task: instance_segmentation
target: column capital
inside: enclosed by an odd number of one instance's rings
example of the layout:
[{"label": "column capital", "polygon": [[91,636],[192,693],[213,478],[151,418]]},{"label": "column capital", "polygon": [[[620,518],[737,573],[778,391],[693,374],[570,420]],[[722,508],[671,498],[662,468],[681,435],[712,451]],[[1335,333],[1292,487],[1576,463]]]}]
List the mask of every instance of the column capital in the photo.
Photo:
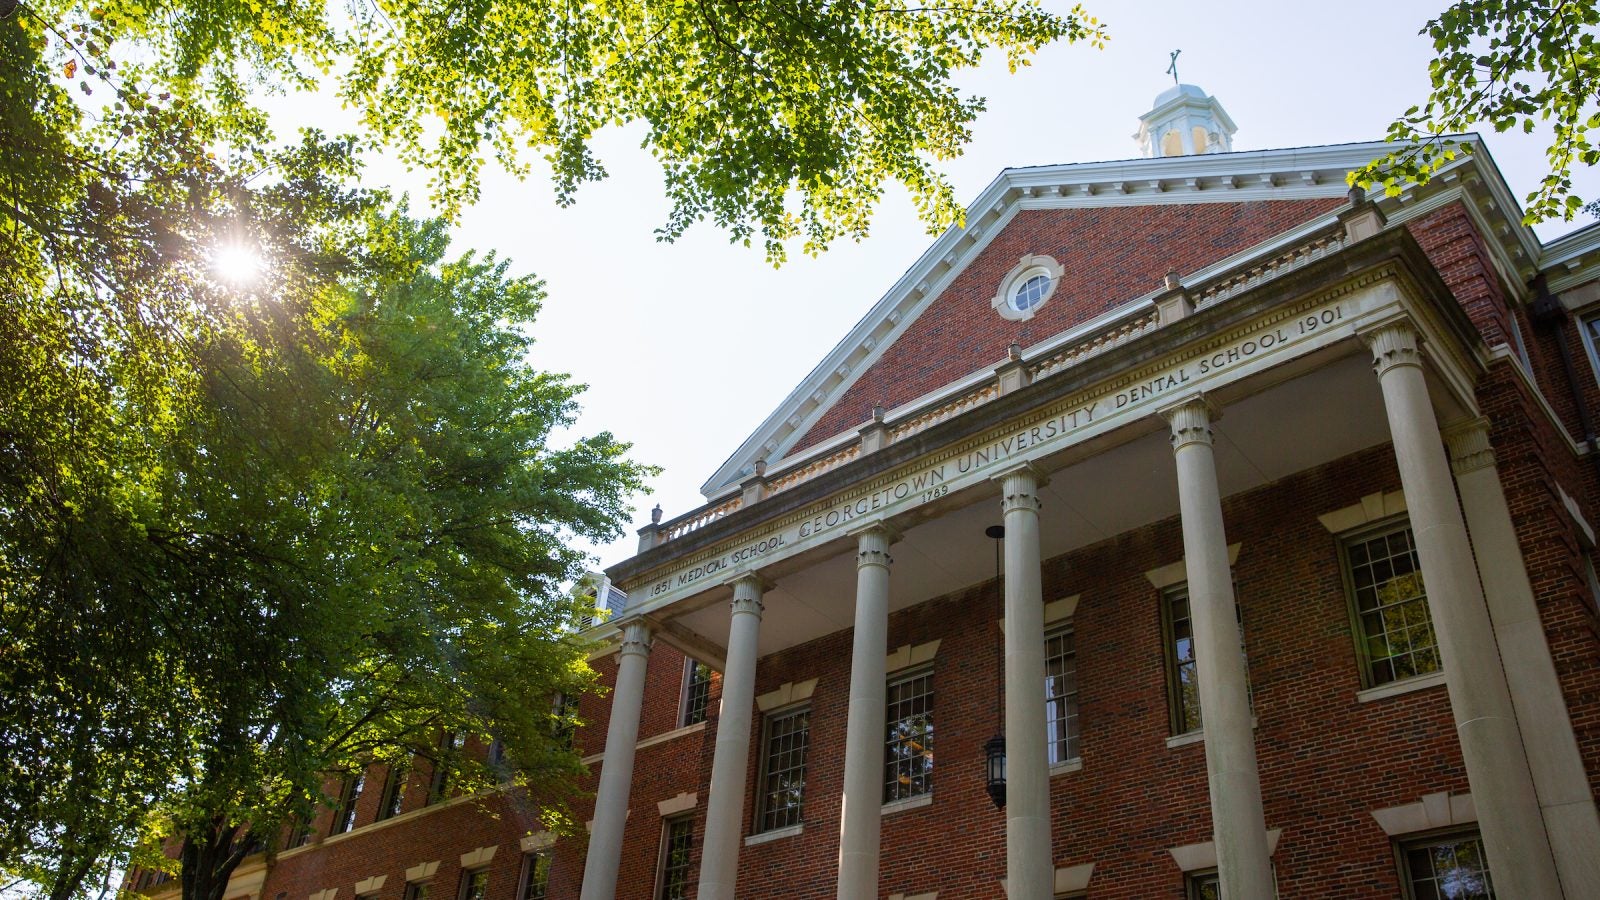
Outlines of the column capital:
[{"label": "column capital", "polygon": [[850,533],[858,539],[858,568],[876,565],[887,568],[893,563],[888,551],[890,546],[901,538],[900,533],[885,523],[879,522]]},{"label": "column capital", "polygon": [[730,606],[732,614],[749,613],[753,614],[759,619],[764,611],[763,594],[772,585],[757,573],[752,572],[741,576],[732,582],[734,594]]},{"label": "column capital", "polygon": [[1490,420],[1486,417],[1480,417],[1451,425],[1441,430],[1450,454],[1452,471],[1457,477],[1479,469],[1492,467],[1496,461],[1494,450],[1490,442]]},{"label": "column capital", "polygon": [[1043,507],[1038,495],[1038,489],[1049,483],[1048,475],[1032,463],[1022,463],[994,475],[991,480],[998,481],[1002,484],[1002,515],[1018,510],[1027,510],[1036,512]]},{"label": "column capital", "polygon": [[1422,362],[1421,349],[1422,337],[1409,316],[1399,316],[1357,333],[1372,351],[1374,370],[1380,377],[1394,368],[1409,366],[1421,367]]},{"label": "column capital", "polygon": [[1211,423],[1221,417],[1220,413],[1204,394],[1194,394],[1171,405],[1159,409],[1158,414],[1168,421],[1171,432],[1171,442],[1175,451],[1193,443],[1213,444]]},{"label": "column capital", "polygon": [[621,621],[622,637],[618,652],[620,656],[637,655],[648,658],[653,638],[652,626],[643,617]]}]

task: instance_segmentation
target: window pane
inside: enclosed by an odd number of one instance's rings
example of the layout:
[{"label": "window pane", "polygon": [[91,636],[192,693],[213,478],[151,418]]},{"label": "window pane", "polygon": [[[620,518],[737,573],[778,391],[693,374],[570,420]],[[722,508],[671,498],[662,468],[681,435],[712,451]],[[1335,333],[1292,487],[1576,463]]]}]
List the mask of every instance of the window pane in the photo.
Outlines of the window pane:
[{"label": "window pane", "polygon": [[925,672],[890,683],[887,691],[885,774],[884,802],[918,796],[931,791],[934,758],[932,745],[933,737],[933,696],[931,690],[931,672]]},{"label": "window pane", "polygon": [[1190,900],[1220,900],[1221,895],[1219,875],[1211,871],[1210,873],[1191,875],[1186,878],[1187,896]]},{"label": "window pane", "polygon": [[1377,685],[1439,670],[1437,645],[1427,605],[1423,581],[1409,526],[1347,544],[1347,555],[1366,657],[1369,683]]},{"label": "window pane", "polygon": [[409,768],[401,764],[392,765],[387,774],[383,794],[380,799],[380,807],[377,815],[378,821],[398,815],[402,812],[404,793]]},{"label": "window pane", "polygon": [[[1168,589],[1163,595],[1163,615],[1170,637],[1166,650],[1166,658],[1172,702],[1173,734],[1185,734],[1203,728],[1198,686],[1198,675],[1190,602],[1186,584]],[[1234,606],[1240,641],[1240,654],[1244,655],[1242,614],[1236,602]],[[1249,688],[1248,659],[1245,659],[1247,692]],[[1253,695],[1250,699],[1253,708]]]},{"label": "window pane", "polygon": [[1049,763],[1055,764],[1078,758],[1079,754],[1078,690],[1075,667],[1075,646],[1073,632],[1066,630],[1047,636],[1045,647],[1047,752]]},{"label": "window pane", "polygon": [[1187,590],[1181,587],[1166,593],[1166,613],[1172,640],[1168,647],[1168,663],[1173,692],[1173,733],[1182,734],[1199,729],[1202,725],[1197,676]]},{"label": "window pane", "polygon": [[680,725],[684,726],[693,725],[705,720],[712,672],[709,665],[690,659],[686,664],[683,709]]},{"label": "window pane", "polygon": [[520,900],[547,900],[551,855],[547,850],[525,854],[524,873],[524,882]]},{"label": "window pane", "polygon": [[353,828],[355,820],[357,806],[364,782],[364,773],[346,778],[341,787],[340,804],[335,814],[332,833],[337,834],[347,832]]},{"label": "window pane", "polygon": [[1416,898],[1445,898],[1449,900],[1466,900],[1495,897],[1481,842],[1475,834],[1408,844],[1402,854],[1406,867],[1405,875]]},{"label": "window pane", "polygon": [[693,821],[687,817],[669,822],[666,828],[664,857],[661,884],[658,894],[659,900],[687,900],[689,893],[689,876]]},{"label": "window pane", "polygon": [[486,900],[489,874],[487,869],[463,872],[463,881],[461,893],[461,900]]},{"label": "window pane", "polygon": [[771,718],[768,722],[764,780],[758,831],[766,831],[800,824],[802,820],[802,806],[805,777],[805,761],[809,735],[809,710],[799,710]]},{"label": "window pane", "polygon": [[1024,311],[1036,305],[1047,291],[1051,280],[1049,275],[1040,274],[1030,278],[1014,292],[1013,306],[1020,311]]}]

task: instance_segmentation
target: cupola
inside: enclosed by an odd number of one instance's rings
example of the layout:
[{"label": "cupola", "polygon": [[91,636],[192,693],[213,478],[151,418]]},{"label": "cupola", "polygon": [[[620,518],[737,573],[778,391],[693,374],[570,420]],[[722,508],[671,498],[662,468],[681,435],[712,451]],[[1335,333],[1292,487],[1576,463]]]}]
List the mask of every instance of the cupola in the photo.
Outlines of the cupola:
[{"label": "cupola", "polygon": [[1140,146],[1142,156],[1147,158],[1231,152],[1231,139],[1237,128],[1219,101],[1194,84],[1176,84],[1156,97],[1151,110],[1140,117],[1140,128],[1135,137]]}]

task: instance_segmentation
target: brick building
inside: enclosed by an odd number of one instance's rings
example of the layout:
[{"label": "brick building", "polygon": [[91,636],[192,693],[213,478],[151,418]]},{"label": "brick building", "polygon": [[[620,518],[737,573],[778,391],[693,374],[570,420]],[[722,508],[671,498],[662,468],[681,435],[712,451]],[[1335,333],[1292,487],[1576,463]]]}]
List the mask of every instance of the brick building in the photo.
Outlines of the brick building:
[{"label": "brick building", "polygon": [[[1384,151],[1374,144],[1231,153],[1232,124],[1215,99],[1184,85],[1164,93],[1141,122],[1142,159],[1004,171],[970,208],[967,227],[945,233],[705,485],[706,506],[641,529],[639,553],[606,573],[627,604],[597,631],[615,642],[593,660],[611,693],[582,699],[578,743],[589,760],[595,797],[587,841],[552,841],[515,797],[444,799],[419,770],[395,786],[379,771],[317,825],[310,844],[247,863],[232,894],[273,900],[750,897],[950,900],[1069,897],[1237,897],[1600,897],[1600,633],[1594,560],[1600,484],[1594,413],[1600,409],[1600,227],[1541,244],[1481,145],[1428,184],[1376,201],[1345,191],[1345,173]],[[989,776],[1004,753],[1004,786]]]}]

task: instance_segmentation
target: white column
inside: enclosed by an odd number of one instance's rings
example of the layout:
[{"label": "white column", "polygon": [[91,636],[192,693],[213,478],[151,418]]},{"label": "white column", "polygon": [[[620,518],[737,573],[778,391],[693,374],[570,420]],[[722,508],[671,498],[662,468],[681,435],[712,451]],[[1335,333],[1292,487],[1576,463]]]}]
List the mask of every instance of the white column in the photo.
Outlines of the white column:
[{"label": "white column", "polygon": [[1487,419],[1479,418],[1445,430],[1456,482],[1503,666],[1557,871],[1567,897],[1600,897],[1600,815],[1597,811],[1495,463]]},{"label": "white column", "polygon": [[1373,352],[1435,634],[1463,757],[1497,893],[1520,898],[1549,898],[1562,896],[1485,601],[1422,368],[1418,335],[1410,321],[1397,320],[1363,334]]},{"label": "white column", "polygon": [[1007,896],[1016,900],[1049,900],[1054,894],[1054,868],[1051,841],[1049,767],[1046,751],[1044,639],[1038,490],[1046,481],[1032,466],[1023,466],[1003,474],[1004,569],[1006,793]]},{"label": "white column", "polygon": [[649,626],[641,620],[635,619],[624,623],[615,688],[611,697],[611,711],[580,900],[614,900],[629,804],[629,796],[651,638]]},{"label": "white column", "polygon": [[698,897],[702,900],[734,900],[740,844],[741,843],[758,648],[758,636],[763,607],[764,583],[752,573],[735,581],[728,646],[722,681],[722,696],[710,785]]},{"label": "white column", "polygon": [[1162,412],[1170,422],[1176,464],[1187,580],[1209,784],[1209,794],[1222,895],[1242,900],[1267,900],[1275,895],[1254,743],[1253,727],[1212,443],[1211,412],[1203,397],[1194,397]]},{"label": "white column", "polygon": [[887,631],[891,533],[885,526],[873,526],[858,534],[858,578],[845,755],[837,895],[838,900],[877,900],[881,816],[884,774]]}]

